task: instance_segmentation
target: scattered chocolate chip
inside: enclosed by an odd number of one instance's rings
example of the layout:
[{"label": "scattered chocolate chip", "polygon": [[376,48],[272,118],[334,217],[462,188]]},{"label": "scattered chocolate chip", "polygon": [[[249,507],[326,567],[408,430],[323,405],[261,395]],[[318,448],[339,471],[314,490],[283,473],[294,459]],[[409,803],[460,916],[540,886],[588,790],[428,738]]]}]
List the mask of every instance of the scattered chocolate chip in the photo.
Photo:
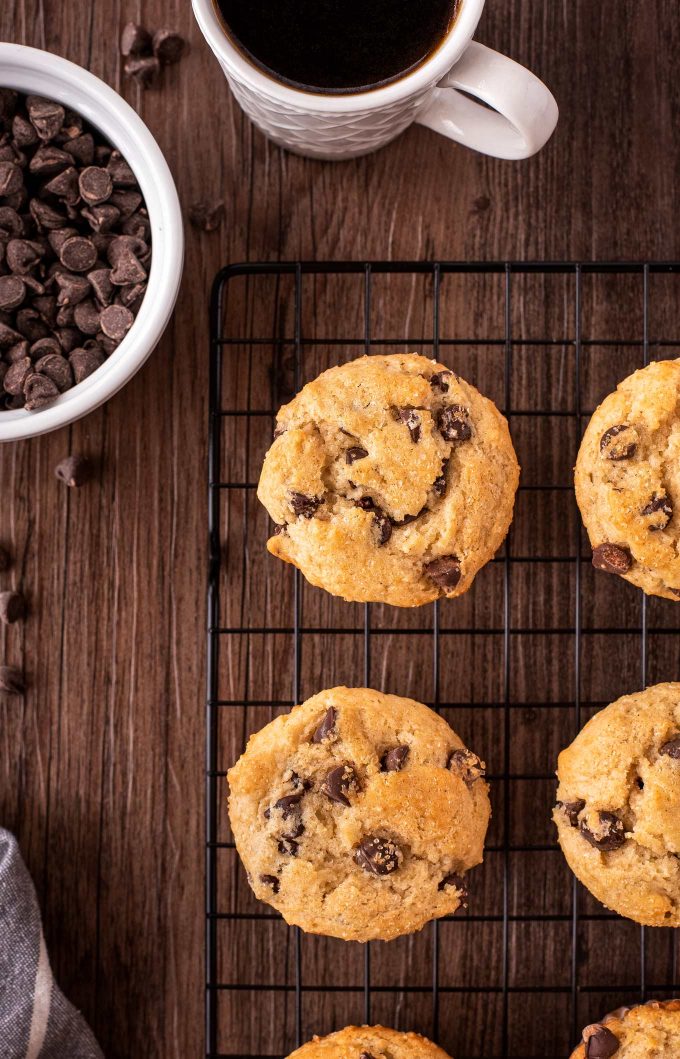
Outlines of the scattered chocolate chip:
[{"label": "scattered chocolate chip", "polygon": [[459,583],[461,576],[460,561],[454,556],[444,556],[431,561],[424,566],[424,573],[439,587],[445,590],[450,590],[455,588]]},{"label": "scattered chocolate chip", "polygon": [[280,889],[280,880],[275,876],[267,874],[260,875],[260,881],[271,888],[274,894],[278,894]]},{"label": "scattered chocolate chip", "polygon": [[612,461],[619,461],[629,459],[635,455],[639,441],[639,436],[635,428],[625,424],[620,424],[611,427],[603,434],[600,440],[600,454],[605,458]]},{"label": "scattered chocolate chip", "polygon": [[420,417],[414,408],[401,408],[395,409],[396,418],[400,421],[405,424],[409,432],[412,442],[416,443],[420,440],[421,434],[421,422]]},{"label": "scattered chocolate chip", "polygon": [[14,591],[5,591],[0,594],[0,621],[4,624],[12,624],[17,621],[23,619],[26,615],[26,601],[21,593]]},{"label": "scattered chocolate chip", "polygon": [[465,907],[469,893],[465,880],[461,875],[456,873],[451,873],[443,878],[437,887],[441,891],[449,887],[453,887],[460,892],[461,898],[461,902]]},{"label": "scattered chocolate chip", "polygon": [[151,35],[142,25],[129,21],[123,28],[120,39],[120,52],[123,57],[137,56],[151,53],[152,47],[152,40]]},{"label": "scattered chocolate chip", "polygon": [[409,747],[406,745],[400,745],[385,752],[381,759],[381,770],[386,772],[399,771],[403,768],[407,757],[409,753]]},{"label": "scattered chocolate chip", "polygon": [[459,775],[468,786],[472,786],[479,778],[483,777],[485,773],[485,769],[483,764],[477,756],[473,752],[466,748],[457,748],[450,755],[447,764],[447,768]]},{"label": "scattered chocolate chip", "polygon": [[336,728],[337,712],[334,707],[330,706],[326,712],[322,720],[314,732],[311,739],[313,743],[321,743],[325,740],[332,737],[335,733]]},{"label": "scattered chocolate chip", "polygon": [[648,527],[650,531],[660,531],[667,527],[673,516],[673,505],[670,498],[665,492],[660,494],[654,494],[648,504],[642,509],[641,514],[644,516],[653,516]]},{"label": "scattered chocolate chip", "polygon": [[324,502],[322,497],[310,496],[297,492],[290,492],[290,503],[295,515],[304,517],[306,519],[311,519],[315,514],[319,506]]},{"label": "scattered chocolate chip", "polygon": [[380,545],[386,544],[390,539],[392,535],[392,523],[388,516],[380,509],[376,507],[374,512],[373,523],[378,532],[378,541]]},{"label": "scattered chocolate chip", "polygon": [[664,743],[659,749],[659,754],[663,756],[667,756],[675,760],[680,760],[680,737],[676,737]]},{"label": "scattered chocolate chip", "polygon": [[359,783],[354,764],[346,763],[331,770],[322,783],[320,789],[330,800],[350,807],[349,793],[359,791]]},{"label": "scattered chocolate chip", "polygon": [[376,836],[369,836],[360,844],[355,853],[355,862],[366,871],[375,875],[383,876],[388,875],[399,868],[402,853],[396,843],[389,839]]},{"label": "scattered chocolate chip", "polygon": [[130,309],[119,305],[110,305],[101,312],[100,321],[101,330],[110,338],[119,343],[130,329],[134,321],[134,316]]},{"label": "scattered chocolate chip", "polygon": [[187,48],[187,43],[183,37],[178,33],[168,28],[161,28],[154,33],[152,45],[154,54],[162,65],[171,65],[179,61],[184,54]]},{"label": "scattered chocolate chip", "polygon": [[9,310],[18,307],[24,300],[26,292],[26,287],[21,277],[13,275],[8,275],[4,276],[0,276],[0,309]]},{"label": "scattered chocolate chip", "polygon": [[625,832],[623,823],[615,814],[605,811],[599,811],[592,830],[588,825],[590,818],[581,820],[579,827],[583,835],[589,843],[602,852],[612,851],[621,847],[625,841]]},{"label": "scattered chocolate chip", "polygon": [[605,1026],[596,1024],[586,1028],[583,1032],[583,1038],[585,1045],[585,1059],[611,1059],[619,1049],[620,1043],[617,1037]]},{"label": "scattered chocolate chip", "polygon": [[440,433],[446,441],[461,442],[471,439],[472,433],[468,410],[460,406],[454,405],[441,410],[437,417],[437,425]]},{"label": "scattered chocolate chip", "polygon": [[4,691],[13,694],[22,695],[25,690],[25,683],[22,674],[17,668],[10,666],[0,665],[0,691]]},{"label": "scattered chocolate chip", "polygon": [[59,396],[59,391],[52,379],[37,372],[33,372],[26,377],[23,390],[25,400],[24,407],[30,411],[37,410],[46,406]]},{"label": "scattered chocolate chip", "polygon": [[353,446],[346,450],[345,455],[345,462],[350,465],[359,460],[366,458],[368,455],[368,451],[359,446]]},{"label": "scattered chocolate chip", "polygon": [[124,68],[125,74],[134,79],[138,86],[145,90],[151,87],[156,81],[160,72],[160,64],[158,59],[154,56],[148,57],[131,57],[125,63]]},{"label": "scattered chocolate chip", "polygon": [[449,371],[444,370],[433,374],[430,378],[430,384],[434,389],[438,389],[442,392],[448,392],[449,388],[449,383],[452,373]]},{"label": "scattered chocolate chip", "polygon": [[73,454],[67,457],[58,464],[55,469],[55,473],[56,477],[70,487],[80,487],[90,480],[92,473],[92,466],[89,460],[85,457]]},{"label": "scattered chocolate chip", "polygon": [[4,547],[0,546],[0,572],[4,572],[11,567],[11,557],[8,551]]},{"label": "scattered chocolate chip", "polygon": [[580,813],[585,807],[586,803],[585,800],[579,799],[572,802],[557,802],[558,805],[566,815],[571,827],[575,828],[578,827],[578,817]]},{"label": "scattered chocolate chip", "polygon": [[299,845],[296,841],[291,838],[283,837],[277,842],[278,850],[281,854],[294,857],[297,856]]},{"label": "scattered chocolate chip", "polygon": [[78,187],[83,200],[90,206],[99,205],[108,200],[113,191],[113,182],[110,174],[107,169],[95,166],[89,166],[82,170],[78,179]]},{"label": "scattered chocolate chip", "polygon": [[603,543],[593,548],[592,564],[596,569],[615,574],[622,575],[629,571],[633,562],[630,550],[625,546],[609,543]]},{"label": "scattered chocolate chip", "polygon": [[211,204],[203,202],[198,202],[191,205],[188,211],[189,220],[193,227],[208,233],[217,230],[222,222],[224,214],[224,206],[221,201],[211,205]]}]

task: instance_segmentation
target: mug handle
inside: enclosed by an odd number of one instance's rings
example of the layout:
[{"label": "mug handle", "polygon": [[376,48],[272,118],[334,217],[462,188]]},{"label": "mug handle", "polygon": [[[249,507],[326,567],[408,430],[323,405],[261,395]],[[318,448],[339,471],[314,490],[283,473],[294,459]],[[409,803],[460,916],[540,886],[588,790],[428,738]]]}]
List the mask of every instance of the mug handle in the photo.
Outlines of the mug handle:
[{"label": "mug handle", "polygon": [[[504,159],[521,159],[530,157],[543,147],[555,129],[559,113],[555,98],[543,82],[523,66],[478,42],[472,41],[459,61],[438,84],[425,107],[416,116],[416,122],[481,153]],[[481,100],[485,107],[468,96]]]}]

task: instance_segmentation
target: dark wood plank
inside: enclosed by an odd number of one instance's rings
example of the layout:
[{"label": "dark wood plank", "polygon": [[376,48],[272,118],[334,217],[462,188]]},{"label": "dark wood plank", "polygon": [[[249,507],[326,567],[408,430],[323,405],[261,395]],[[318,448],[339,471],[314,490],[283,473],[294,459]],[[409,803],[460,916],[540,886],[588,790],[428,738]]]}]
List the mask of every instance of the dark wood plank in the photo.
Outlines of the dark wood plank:
[{"label": "dark wood plank", "polygon": [[[140,110],[168,157],[185,207],[197,198],[224,198],[226,222],[216,235],[188,231],[185,277],[175,318],[155,355],[123,393],[83,422],[49,437],[0,449],[0,538],[17,557],[5,583],[22,584],[32,601],[28,623],[0,633],[3,657],[25,665],[31,688],[23,701],[0,699],[0,821],[16,831],[37,885],[56,974],[92,1023],[108,1056],[198,1057],[203,1040],[203,797],[204,593],[206,562],[207,297],[213,272],[227,260],[296,258],[677,257],[680,87],[675,73],[680,31],[674,0],[642,5],[631,0],[537,4],[527,0],[490,1],[477,36],[531,66],[555,90],[563,115],[553,142],[535,159],[514,165],[477,156],[417,128],[375,156],[334,166],[285,155],[253,130],[229,95],[223,76],[192,20],[189,4],[156,0],[85,5],[74,0],[10,0],[0,6],[0,37],[50,49],[87,66],[117,88]],[[570,718],[531,704],[565,695],[564,670],[555,664],[556,643],[570,650],[565,638],[535,636],[512,648],[512,768],[549,772],[549,752],[536,731],[570,737]],[[451,637],[441,694],[478,705],[455,715],[459,729],[502,761],[491,706],[499,696],[498,642]],[[192,53],[147,95],[123,82],[115,41],[124,20],[141,17],[150,25],[172,24],[191,38]],[[272,1052],[295,1041],[290,997],[224,997],[224,1043],[235,1050]],[[266,576],[248,571],[229,586],[233,620],[286,622],[285,573],[260,553],[265,524],[252,503],[253,555]],[[498,976],[498,929],[455,923],[442,930],[443,983]],[[441,1011],[440,1036],[449,1047],[492,1054],[498,1046],[499,1004],[451,993]],[[573,364],[538,347],[516,366],[513,406],[569,408]],[[511,900],[519,912],[568,911],[569,877],[554,854],[513,864]],[[627,285],[593,283],[583,297],[589,336],[640,337],[639,301]],[[546,282],[546,288],[516,286],[516,327],[532,339],[569,335],[569,291]],[[513,623],[567,622],[572,589],[556,569],[512,592]],[[431,294],[411,280],[387,285],[373,325],[427,339]],[[499,290],[478,286],[454,290],[446,300],[449,335],[488,336],[498,325]],[[350,634],[322,655],[323,641],[304,643],[304,693],[334,679],[362,679],[362,649]],[[620,641],[615,664],[588,641],[583,697],[605,699],[639,681],[635,649]],[[373,656],[372,681],[428,698],[429,656],[402,662],[399,636],[386,636]],[[574,513],[523,495],[513,538],[522,555],[540,539],[559,549],[564,518],[573,541]],[[513,931],[512,981],[520,982],[544,960],[546,982],[560,972],[561,938],[536,933],[532,924]],[[425,981],[429,940],[426,935],[374,953],[377,982]],[[577,439],[571,435],[554,448],[531,421],[518,434],[527,474],[565,474]],[[336,327],[340,307],[361,323],[360,296],[327,283],[318,282],[304,333],[322,335]],[[363,1016],[360,997],[305,994],[303,1020],[306,1034]],[[290,696],[284,661],[253,640],[247,648],[234,644],[230,679],[237,682],[246,650],[261,669],[263,694]],[[593,351],[585,370],[587,408],[635,361],[635,350]],[[429,996],[380,993],[371,1016],[433,1030]],[[333,943],[305,941],[304,975],[356,975],[356,953]],[[87,452],[101,464],[97,481],[78,494],[67,493],[51,475],[57,460],[72,450]],[[451,620],[492,625],[501,592],[490,569]],[[605,622],[615,595],[618,619],[632,627],[639,617],[630,593],[585,583],[594,621]],[[658,281],[651,324],[660,339],[679,336],[677,285]],[[495,395],[502,386],[498,362],[471,349],[461,352],[461,367]],[[571,1029],[562,997],[542,997],[544,1018],[553,1028],[550,1046],[566,1051]],[[310,591],[305,602],[315,621],[357,625],[355,611]],[[491,853],[476,882],[481,910],[499,908],[499,857]],[[623,927],[608,939],[607,954],[634,979],[638,943]],[[290,973],[287,948],[271,932],[256,972]],[[552,792],[546,783],[538,812],[520,788],[512,792],[517,829],[536,813],[540,832]],[[667,637],[652,654],[650,679],[677,673],[677,650]],[[583,981],[600,974],[596,928],[586,927],[582,939]],[[531,1031],[531,1011],[518,993],[510,1010],[514,1047]],[[233,758],[252,719],[226,720],[225,758]],[[650,975],[668,975],[668,942],[654,938]],[[582,1021],[625,998],[585,996]],[[235,861],[227,871],[235,903],[249,900]],[[264,380],[252,403],[261,408],[271,400],[264,358],[253,375]],[[268,334],[274,306],[263,317],[256,301],[245,323]],[[245,423],[228,442],[231,453],[244,451]],[[378,612],[377,622],[407,626],[411,618]],[[497,791],[493,838],[499,840],[503,803]],[[316,351],[305,361],[310,375],[323,366]],[[250,475],[263,439],[254,435]]]}]

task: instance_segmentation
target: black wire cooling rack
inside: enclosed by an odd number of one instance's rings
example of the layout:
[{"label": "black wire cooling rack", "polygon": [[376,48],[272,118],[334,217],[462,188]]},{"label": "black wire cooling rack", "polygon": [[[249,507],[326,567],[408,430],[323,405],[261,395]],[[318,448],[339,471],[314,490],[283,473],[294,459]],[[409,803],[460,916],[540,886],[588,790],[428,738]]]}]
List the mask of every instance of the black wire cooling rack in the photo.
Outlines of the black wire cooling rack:
[{"label": "black wire cooling rack", "polygon": [[[460,1059],[565,1059],[584,1025],[621,1004],[678,992],[676,933],[670,930],[646,931],[605,911],[570,875],[550,828],[556,756],[593,712],[624,692],[680,676],[680,614],[675,604],[645,597],[627,584],[595,572],[573,499],[571,470],[582,431],[595,405],[622,378],[650,360],[677,356],[680,342],[680,263],[375,262],[307,263],[233,264],[217,274],[212,294],[210,372],[206,902],[207,1057],[286,1055],[310,1037],[362,1020],[422,1031]],[[411,695],[439,709],[489,765],[494,815],[483,866],[471,873],[470,911],[434,923],[410,939],[361,947],[302,934],[252,898],[235,850],[226,815],[227,772],[251,731],[316,691],[343,682]],[[304,583],[297,572],[265,554],[268,521],[254,494],[277,408],[322,368],[367,352],[420,351],[449,364],[491,396],[508,417],[523,471],[513,527],[503,548],[465,597],[406,612],[333,600]],[[395,665],[403,674],[399,687],[390,683]]]}]

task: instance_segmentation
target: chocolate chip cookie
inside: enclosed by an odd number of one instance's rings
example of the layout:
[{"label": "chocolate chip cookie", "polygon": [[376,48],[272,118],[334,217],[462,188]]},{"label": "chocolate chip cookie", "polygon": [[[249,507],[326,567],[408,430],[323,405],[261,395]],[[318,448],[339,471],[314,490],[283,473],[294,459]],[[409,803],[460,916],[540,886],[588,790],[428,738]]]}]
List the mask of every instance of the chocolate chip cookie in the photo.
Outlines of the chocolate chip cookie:
[{"label": "chocolate chip cookie", "polygon": [[257,493],[278,528],[268,543],[270,553],[297,566],[311,583],[348,600],[385,602],[398,606],[415,606],[466,592],[479,569],[494,555],[505,537],[511,520],[519,470],[506,421],[493,403],[443,365],[415,354],[365,357],[325,371],[279,411],[274,441],[266,456]]},{"label": "chocolate chip cookie", "polygon": [[650,926],[680,926],[680,683],[663,683],[636,694],[624,696],[595,715],[558,759],[558,801],[553,813],[560,844],[571,869],[599,901],[625,917]]},{"label": "chocolate chip cookie", "polygon": [[650,594],[680,601],[680,517],[675,513],[680,501],[680,360],[655,362],[629,376],[599,406],[587,427],[577,459],[575,478],[577,500],[593,549],[593,565],[598,569],[621,576]]},{"label": "chocolate chip cookie", "polygon": [[256,897],[274,906],[289,923],[310,931],[350,940],[389,939],[421,929],[428,920],[455,912],[467,899],[466,871],[481,862],[490,809],[483,762],[463,744],[444,719],[420,703],[368,689],[339,687],[319,693],[252,736],[245,752],[229,773],[229,812],[236,845]]},{"label": "chocolate chip cookie", "polygon": [[621,1008],[609,1014],[598,1023],[586,1027],[583,1032],[582,1041],[572,1054],[571,1059],[651,1059],[676,1059],[680,1054],[680,1000],[651,1001],[646,1004]]},{"label": "chocolate chip cookie", "polygon": [[316,1037],[289,1055],[288,1059],[449,1059],[448,1054],[427,1039],[416,1033],[403,1033],[380,1026],[366,1026],[360,1027],[350,1026],[322,1038]]}]

